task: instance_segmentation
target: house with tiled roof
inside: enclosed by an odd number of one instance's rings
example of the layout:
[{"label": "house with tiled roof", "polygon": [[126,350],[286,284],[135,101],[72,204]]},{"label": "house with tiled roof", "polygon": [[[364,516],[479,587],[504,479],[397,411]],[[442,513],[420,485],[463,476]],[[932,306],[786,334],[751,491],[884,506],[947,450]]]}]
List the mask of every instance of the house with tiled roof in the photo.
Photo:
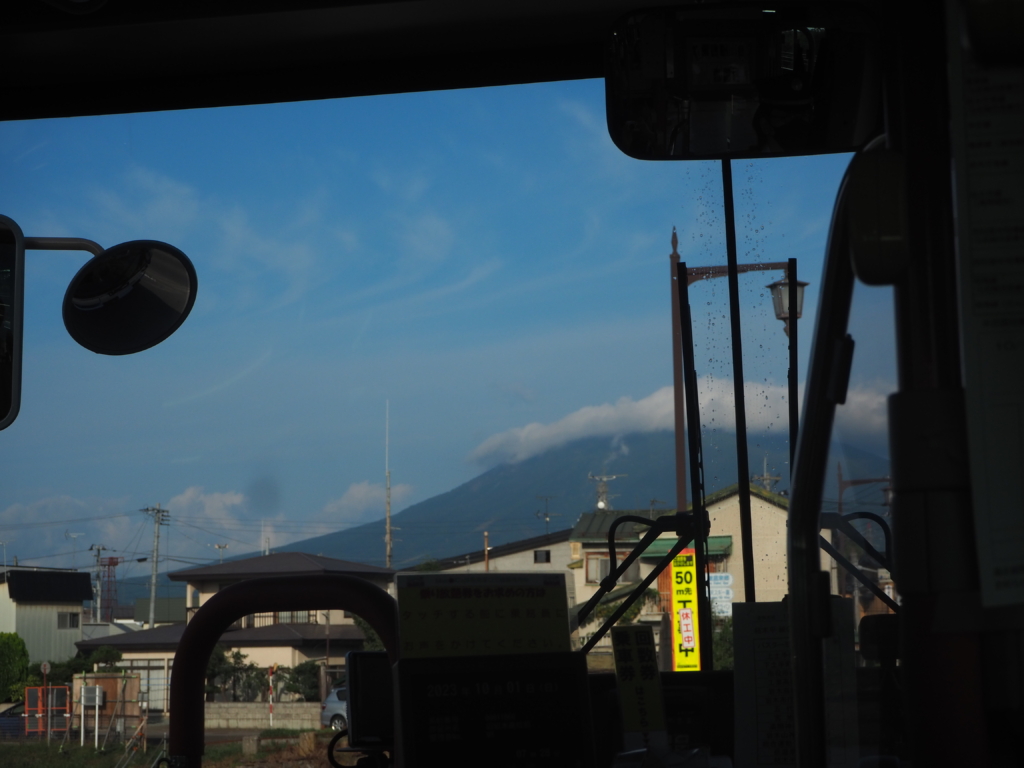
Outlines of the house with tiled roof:
[{"label": "house with tiled roof", "polygon": [[14,566],[0,570],[0,633],[17,633],[25,643],[31,664],[46,661],[62,661],[76,654],[75,643],[82,638],[82,611],[83,601],[94,599],[89,575],[74,570],[22,567]]},{"label": "house with tiled roof", "polygon": [[[290,667],[309,660],[322,660],[334,667],[342,665],[347,651],[362,649],[365,637],[352,616],[341,610],[319,610],[299,604],[294,611],[258,613],[244,617],[231,626],[221,637],[221,645],[229,651],[239,651],[262,668],[276,665]],[[186,593],[186,618],[190,619],[203,604],[219,591],[241,581],[260,577],[336,574],[361,577],[390,592],[393,588],[394,570],[299,552],[281,552],[187,569],[168,574],[170,580],[182,583]],[[176,623],[130,633],[77,642],[78,649],[87,654],[101,645],[113,646],[123,654],[119,666],[142,675],[142,689],[148,690],[151,710],[165,710],[173,660],[186,623]]]},{"label": "house with tiled roof", "polygon": [[[760,602],[781,600],[787,592],[786,537],[789,499],[752,485],[750,492],[756,599]],[[706,496],[705,501],[711,523],[708,541],[708,562],[711,573],[729,574],[728,585],[717,588],[712,601],[713,612],[719,616],[730,616],[732,603],[745,601],[742,541],[739,516],[739,487],[732,485]],[[569,566],[574,572],[577,601],[582,604],[593,596],[610,570],[608,534],[613,521],[620,516],[629,515],[653,519],[675,513],[675,509],[623,510],[595,509],[581,515],[570,536],[572,559]],[[656,539],[619,580],[619,586],[603,598],[602,603],[612,603],[621,600],[646,576],[669,551],[677,539],[669,532]],[[670,610],[670,575],[667,569],[658,576],[656,592],[653,587],[643,605],[639,620],[660,625],[662,612]],[[616,529],[616,555],[622,561],[639,542],[648,528],[640,523],[626,522]]]}]

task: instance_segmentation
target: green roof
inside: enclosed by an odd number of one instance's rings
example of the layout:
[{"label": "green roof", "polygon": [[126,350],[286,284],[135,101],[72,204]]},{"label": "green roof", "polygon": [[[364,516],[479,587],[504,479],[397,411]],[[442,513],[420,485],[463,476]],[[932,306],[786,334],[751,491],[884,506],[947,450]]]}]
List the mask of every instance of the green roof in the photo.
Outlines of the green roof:
[{"label": "green roof", "polygon": [[[732,552],[732,535],[708,536],[708,556],[729,556]],[[659,538],[650,545],[641,556],[642,559],[659,559],[667,555],[678,539],[672,538]]]}]

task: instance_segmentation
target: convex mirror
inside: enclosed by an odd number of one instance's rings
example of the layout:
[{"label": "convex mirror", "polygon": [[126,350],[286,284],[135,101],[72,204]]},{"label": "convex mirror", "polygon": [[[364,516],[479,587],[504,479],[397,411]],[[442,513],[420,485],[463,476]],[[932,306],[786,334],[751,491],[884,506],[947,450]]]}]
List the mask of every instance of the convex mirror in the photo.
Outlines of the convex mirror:
[{"label": "convex mirror", "polygon": [[156,345],[171,335],[186,319],[195,301],[197,282],[196,272],[189,258],[175,247],[158,241],[140,240],[113,246],[86,263],[69,284],[63,303],[63,319],[69,334],[83,347],[99,354],[120,355],[136,353]]},{"label": "convex mirror", "polygon": [[609,132],[617,147],[631,157],[648,160],[740,158],[797,155],[857,150],[881,131],[881,82],[877,36],[871,19],[858,4],[832,3],[700,4],[632,12],[617,23],[606,51],[606,103]]},{"label": "convex mirror", "polygon": [[25,237],[16,222],[0,214],[0,430],[11,425],[20,409],[24,294],[24,250],[87,250],[95,256],[79,270],[66,291],[62,310],[65,327],[74,340],[87,349],[100,354],[123,355],[143,351],[165,340],[184,322],[194,305],[198,282],[194,266],[184,253],[167,243],[149,240],[130,241],[105,250],[94,241],[64,237]]}]

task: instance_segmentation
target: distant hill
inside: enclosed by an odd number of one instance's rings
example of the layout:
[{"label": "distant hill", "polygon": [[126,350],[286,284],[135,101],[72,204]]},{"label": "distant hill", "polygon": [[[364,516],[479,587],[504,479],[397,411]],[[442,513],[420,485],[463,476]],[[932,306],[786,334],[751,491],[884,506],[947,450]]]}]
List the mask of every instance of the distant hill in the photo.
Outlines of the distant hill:
[{"label": "distant hill", "polygon": [[[593,508],[596,498],[596,484],[588,479],[588,473],[624,475],[608,484],[613,509],[648,509],[655,498],[662,507],[675,507],[674,442],[670,431],[627,435],[622,438],[583,438],[518,463],[496,466],[452,490],[410,506],[392,516],[396,531],[392,566],[404,569],[430,558],[443,558],[483,548],[483,531],[488,531],[491,546],[543,534],[546,526],[536,513],[544,511],[544,501],[536,497],[549,495],[548,508],[551,514],[550,531],[573,527],[580,514]],[[273,551],[300,551],[384,566],[384,521],[378,521],[277,547]],[[730,433],[715,433],[704,437],[706,493],[736,483],[735,436]],[[773,489],[788,493],[788,441],[784,435],[750,435],[749,447],[751,475],[762,473],[766,457],[769,474],[783,477]],[[843,460],[845,477],[879,477],[889,471],[886,459],[851,446],[844,446]],[[864,486],[847,490],[844,497],[848,511],[860,500],[874,510],[881,498],[878,486]],[[120,589],[123,600],[148,595],[146,577],[123,581]],[[837,498],[837,477],[831,468],[826,479],[826,500]],[[181,590],[161,576],[161,595]],[[825,511],[833,511],[835,503],[826,502]]]},{"label": "distant hill", "polygon": [[[648,509],[655,498],[662,507],[675,507],[675,467],[673,435],[669,431],[628,435],[613,441],[607,438],[583,438],[518,463],[497,466],[452,490],[410,506],[392,517],[397,528],[392,564],[401,569],[430,558],[442,558],[483,548],[483,532],[488,530],[491,546],[544,533],[545,524],[536,514],[545,508],[540,496],[550,496],[551,531],[573,526],[581,513],[592,509],[596,499],[596,485],[587,474],[623,475],[608,484],[613,509]],[[379,521],[275,548],[284,551],[300,550],[375,564],[383,564],[384,521]],[[708,451],[707,492],[736,482],[735,448],[731,441],[729,450]],[[784,439],[761,440],[776,474],[784,475],[789,447]],[[760,472],[762,463],[760,454],[754,472]],[[785,490],[789,482],[778,485]]]}]

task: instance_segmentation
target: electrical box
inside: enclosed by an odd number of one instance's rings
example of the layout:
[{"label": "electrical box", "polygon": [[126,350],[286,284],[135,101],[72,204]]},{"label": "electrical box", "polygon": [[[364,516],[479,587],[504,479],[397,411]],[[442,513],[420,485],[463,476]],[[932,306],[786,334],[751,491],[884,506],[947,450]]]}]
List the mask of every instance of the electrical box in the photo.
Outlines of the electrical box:
[{"label": "electrical box", "polygon": [[83,686],[81,699],[82,705],[88,707],[105,706],[105,689],[101,686]]},{"label": "electrical box", "polygon": [[351,651],[346,656],[349,746],[388,749],[392,747],[394,740],[394,708],[392,667],[387,653],[371,651]]}]

